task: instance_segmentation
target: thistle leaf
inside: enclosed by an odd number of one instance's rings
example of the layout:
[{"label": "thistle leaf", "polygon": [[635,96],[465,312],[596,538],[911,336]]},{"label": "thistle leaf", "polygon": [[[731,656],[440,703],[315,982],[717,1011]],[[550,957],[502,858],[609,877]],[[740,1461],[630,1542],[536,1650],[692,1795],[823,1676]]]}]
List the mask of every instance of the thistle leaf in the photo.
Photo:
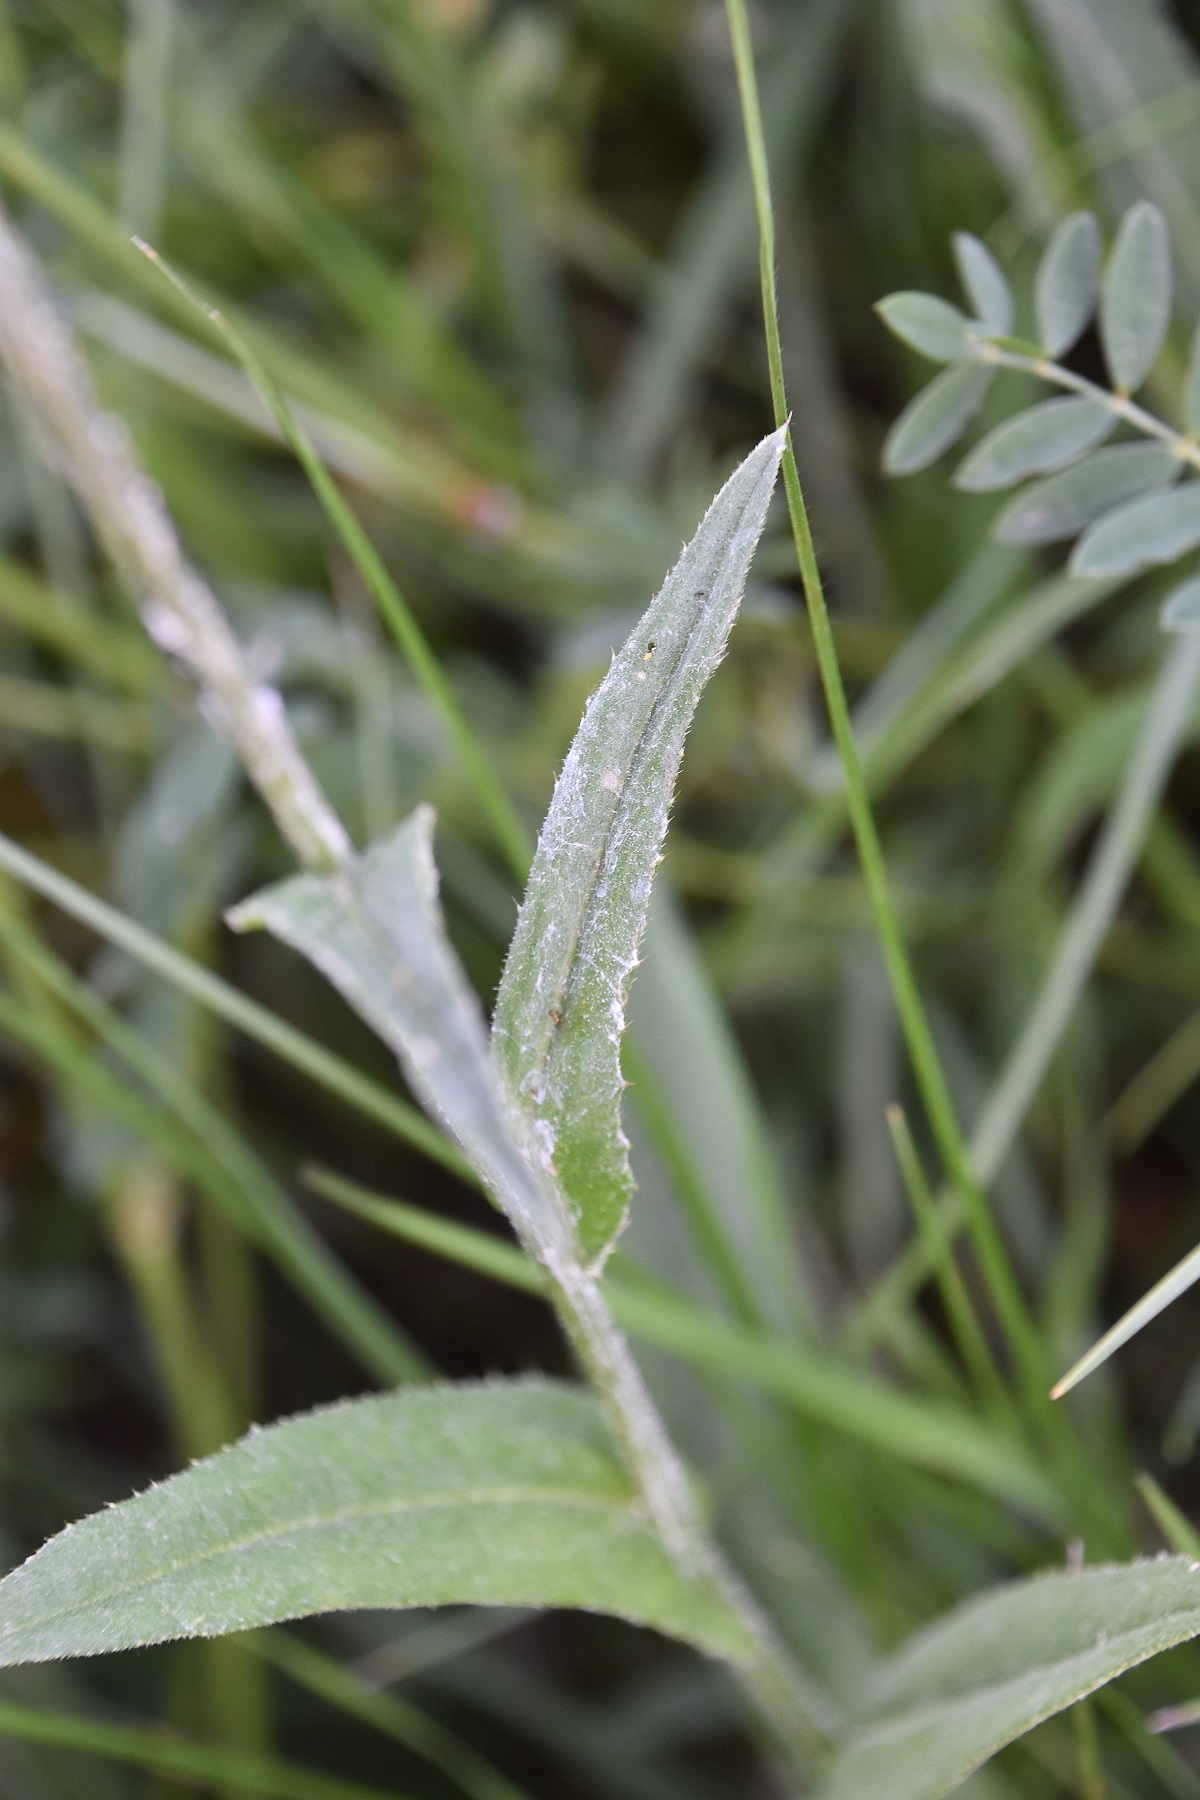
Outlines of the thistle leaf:
[{"label": "thistle leaf", "polygon": [[1163,215],[1151,201],[1140,201],[1124,214],[1105,276],[1101,299],[1101,333],[1108,365],[1116,388],[1130,394],[1140,387],[1160,352],[1170,320],[1172,283],[1169,235]]},{"label": "thistle leaf", "polygon": [[952,362],[970,354],[970,321],[959,310],[939,297],[921,292],[901,291],[886,297],[878,303],[875,310],[893,333],[925,357],[937,362]]},{"label": "thistle leaf", "polygon": [[1102,449],[1071,468],[1024,488],[1001,513],[992,528],[992,536],[1002,543],[1028,545],[1055,542],[1074,537],[1117,504],[1173,483],[1182,474],[1182,465],[1165,444],[1131,444]]},{"label": "thistle leaf", "polygon": [[331,877],[304,875],[285,881],[240,904],[228,917],[235,930],[260,926],[304,954],[396,1054],[410,1084],[431,1113],[446,1125],[516,1227],[544,1244],[567,1242],[569,1226],[551,1187],[512,1139],[512,1123],[491,1061],[482,1012],[445,932],[437,897],[438,881],[432,850],[433,813],[421,806],[391,837],[372,847],[348,871]]},{"label": "thistle leaf", "polygon": [[538,1379],[421,1388],[346,1402],[264,1428],[147,1491],[65,1529],[0,1583],[0,1665],[95,1654],[186,1637],[209,1637],[334,1610],[466,1604],[575,1607],[618,1615],[657,1628],[734,1661],[746,1653],[738,1624],[706,1581],[678,1575],[648,1524],[635,1514],[629,1481],[616,1459],[595,1400],[579,1387]]},{"label": "thistle leaf", "polygon": [[1039,265],[1035,285],[1035,305],[1040,343],[1048,355],[1056,358],[1072,347],[1084,330],[1095,308],[1100,254],[1100,236],[1097,221],[1090,212],[1080,211],[1067,216],[1055,230]]},{"label": "thistle leaf", "polygon": [[557,783],[543,828],[496,1002],[492,1047],[508,1096],[568,1198],[582,1251],[590,1258],[600,1257],[623,1225],[632,1184],[621,1117],[620,1046],[628,987],[637,958],[683,746],[700,693],[721,658],[770,502],[785,441],[783,430],[763,440],[720,490],[686,549],[591,700]]},{"label": "thistle leaf", "polygon": [[983,364],[969,363],[944,371],[914,397],[893,425],[884,444],[883,467],[893,476],[912,474],[930,465],[958,440],[983,403],[994,372]]},{"label": "thistle leaf", "polygon": [[1126,577],[1150,567],[1171,562],[1200,544],[1200,482],[1191,482],[1166,494],[1154,493],[1126,503],[1095,522],[1077,544],[1070,563],[1071,574],[1098,577]]},{"label": "thistle leaf", "polygon": [[975,316],[985,328],[989,336],[1008,337],[1013,329],[1014,310],[1012,296],[1008,282],[992,254],[979,239],[970,233],[959,231],[953,235],[953,248],[961,280],[973,307]]},{"label": "thistle leaf", "polygon": [[1200,1565],[1184,1556],[1070,1571],[1058,1570],[1002,1587],[966,1603],[908,1641],[884,1663],[869,1694],[864,1725],[835,1763],[819,1800],[938,1800],[1008,1743],[1160,1651],[1200,1635]]},{"label": "thistle leaf", "polygon": [[1116,414],[1102,401],[1085,397],[1050,399],[1014,415],[986,436],[955,473],[955,486],[971,491],[987,491],[1005,488],[1033,474],[1046,474],[1064,467],[1100,443],[1117,426]]}]

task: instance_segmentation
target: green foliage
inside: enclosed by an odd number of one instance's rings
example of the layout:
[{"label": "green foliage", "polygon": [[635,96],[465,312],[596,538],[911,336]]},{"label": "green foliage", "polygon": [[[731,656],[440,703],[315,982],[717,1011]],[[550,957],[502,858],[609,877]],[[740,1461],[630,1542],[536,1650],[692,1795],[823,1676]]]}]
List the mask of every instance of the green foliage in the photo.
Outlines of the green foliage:
[{"label": "green foliage", "polygon": [[614,1459],[596,1406],[571,1387],[528,1381],[442,1387],[351,1402],[275,1424],[137,1497],[68,1529],[0,1584],[0,1660],[7,1664],[86,1655],[181,1637],[212,1636],[335,1609],[453,1604],[570,1606],[612,1612],[700,1643],[711,1653],[738,1660],[748,1649],[705,1582],[681,1582],[634,1506],[630,1485]]}]

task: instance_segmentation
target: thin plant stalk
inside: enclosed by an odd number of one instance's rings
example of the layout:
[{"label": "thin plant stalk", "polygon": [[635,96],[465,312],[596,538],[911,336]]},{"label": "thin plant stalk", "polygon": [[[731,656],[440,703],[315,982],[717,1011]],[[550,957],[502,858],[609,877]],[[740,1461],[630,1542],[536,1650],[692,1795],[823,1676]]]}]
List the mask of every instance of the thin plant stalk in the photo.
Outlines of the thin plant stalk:
[{"label": "thin plant stalk", "polygon": [[310,438],[260,358],[219,309],[206,305],[150,246],[138,241],[138,247],[207,321],[250,380],[300,464],[319,501],[365,583],[396,642],[447,725],[482,810],[515,876],[524,881],[530,867],[530,849],[526,833],[487,755],[474,734],[430,645],[371,541],[342,496]]},{"label": "thin plant stalk", "polygon": [[[883,855],[855,740],[798,472],[789,439],[783,458],[784,483],[803,587],[832,732],[845,773],[846,799],[875,922],[912,1064],[935,1139],[950,1180],[959,1194],[988,1288],[1031,1397],[1041,1397],[1044,1390],[1044,1361],[1037,1335],[985,1197],[971,1164],[935,1049],[889,889]],[[744,0],[726,0],[759,225],[760,273],[772,399],[777,426],[788,420],[775,289],[775,236],[769,177],[751,42]]]}]

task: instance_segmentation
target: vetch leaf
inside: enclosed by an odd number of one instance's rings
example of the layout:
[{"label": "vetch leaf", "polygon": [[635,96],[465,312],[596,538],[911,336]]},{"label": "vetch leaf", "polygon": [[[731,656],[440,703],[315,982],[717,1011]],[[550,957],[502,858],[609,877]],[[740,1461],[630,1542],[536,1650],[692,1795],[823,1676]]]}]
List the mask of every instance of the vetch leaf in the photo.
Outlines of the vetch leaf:
[{"label": "vetch leaf", "polygon": [[1181,476],[1183,465],[1165,444],[1122,444],[1097,451],[1073,467],[1024,488],[1001,513],[992,527],[992,536],[1002,543],[1031,545],[1071,539],[1119,503],[1171,484]]},{"label": "vetch leaf", "polygon": [[1200,543],[1200,482],[1193,481],[1171,492],[1150,494],[1120,506],[1094,523],[1077,544],[1069,567],[1074,575],[1125,577],[1148,567],[1171,562]]},{"label": "vetch leaf", "polygon": [[453,1135],[513,1223],[544,1245],[566,1242],[567,1224],[553,1191],[513,1140],[509,1113],[491,1062],[482,1011],[445,933],[437,897],[438,883],[432,848],[433,812],[420,806],[391,837],[370,848],[349,870],[330,877],[301,874],[242,902],[228,917],[235,930],[262,925],[311,961],[396,1054],[413,1089]]},{"label": "vetch leaf", "polygon": [[721,658],[773,491],[785,438],[781,430],[763,440],[720,490],[687,548],[592,697],[555,788],[496,999],[493,1052],[514,1111],[521,1115],[572,1207],[579,1244],[588,1258],[600,1257],[623,1225],[632,1184],[619,1110],[623,1085],[619,1056],[627,990],[636,962],[684,742],[700,693]]},{"label": "vetch leaf", "polygon": [[1184,397],[1184,410],[1186,427],[1190,434],[1200,436],[1200,325],[1198,325],[1193,337]]},{"label": "vetch leaf", "polygon": [[1191,631],[1200,625],[1200,577],[1194,576],[1172,590],[1163,603],[1160,613],[1160,624],[1164,630],[1176,632]]},{"label": "vetch leaf", "polygon": [[966,1603],[913,1637],[885,1662],[868,1695],[867,1723],[837,1758],[820,1800],[938,1800],[1006,1744],[1158,1652],[1200,1635],[1200,1565],[1182,1556],[1071,1571],[1059,1570],[1007,1585]]},{"label": "vetch leaf", "polygon": [[1012,332],[1014,313],[1012,297],[1008,282],[992,254],[978,237],[960,230],[953,235],[953,248],[960,276],[977,318],[986,328],[988,336],[1007,337]]},{"label": "vetch leaf", "polygon": [[1085,397],[1050,399],[1023,410],[996,428],[974,449],[955,474],[955,486],[972,491],[988,491],[1010,486],[1032,474],[1048,474],[1067,465],[1100,443],[1117,426],[1116,414],[1102,401]]},{"label": "vetch leaf", "polygon": [[1072,347],[1087,325],[1095,306],[1100,255],[1100,236],[1097,221],[1090,212],[1080,211],[1067,216],[1055,230],[1039,265],[1035,285],[1035,305],[1040,343],[1048,355],[1056,358]]},{"label": "vetch leaf", "polygon": [[896,476],[914,473],[930,465],[957,441],[980,408],[992,380],[993,371],[983,364],[969,363],[945,371],[915,396],[892,426],[884,445],[883,466],[888,473]]},{"label": "vetch leaf", "polygon": [[673,1569],[651,1526],[634,1512],[631,1486],[611,1447],[597,1403],[580,1387],[535,1378],[410,1390],[346,1402],[271,1425],[147,1491],[65,1529],[0,1583],[0,1665],[95,1654],[186,1637],[207,1637],[335,1610],[469,1604],[580,1608],[614,1614],[697,1644],[715,1656],[737,1661],[748,1651],[737,1622],[705,1579],[686,1580]]},{"label": "vetch leaf", "polygon": [[1129,209],[1123,217],[1105,276],[1101,298],[1101,334],[1110,371],[1117,388],[1130,394],[1140,387],[1162,347],[1171,315],[1171,263],[1168,230],[1161,211],[1151,202],[1142,200]]},{"label": "vetch leaf", "polygon": [[901,291],[886,297],[877,303],[876,310],[890,330],[922,355],[936,362],[950,362],[968,355],[970,350],[970,322],[961,311],[939,297],[921,292]]}]

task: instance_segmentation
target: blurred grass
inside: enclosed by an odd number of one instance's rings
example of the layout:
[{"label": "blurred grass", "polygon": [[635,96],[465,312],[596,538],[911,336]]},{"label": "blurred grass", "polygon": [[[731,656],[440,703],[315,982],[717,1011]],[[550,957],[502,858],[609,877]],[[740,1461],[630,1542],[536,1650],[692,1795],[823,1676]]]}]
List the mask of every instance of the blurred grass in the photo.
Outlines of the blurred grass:
[{"label": "blurred grass", "polygon": [[[532,834],[587,692],[734,459],[770,425],[752,200],[723,8],[706,0],[212,0],[11,0],[0,14],[0,176],[7,203],[46,261],[95,370],[262,669],[282,684],[307,750],[359,841],[432,799],[451,931],[487,999],[516,913],[513,880],[441,712],[378,627],[365,584],[244,375],[128,240],[136,229],[228,316],[293,408],[427,641],[497,783]],[[58,905],[4,896],[0,1134],[0,1542],[12,1562],[64,1520],[145,1483],[232,1428],[351,1392],[376,1375],[568,1366],[539,1301],[484,1274],[495,1216],[407,1117],[381,1054],[327,992],[278,949],[224,932],[222,908],[285,865],[266,824],[92,547],[68,494],[6,392],[0,416],[0,830],[285,1021],[284,1031],[191,978],[182,989]],[[1067,1525],[1075,1478],[995,1400],[986,1357],[1011,1372],[971,1254],[947,1262],[922,1182],[936,1165],[877,966],[782,509],[689,747],[630,1045],[638,1203],[613,1285],[671,1427],[701,1472],[728,1545],[816,1680],[850,1702],[877,1648],[981,1584],[1061,1557],[1064,1532],[1082,1529],[1091,1555],[1162,1542],[1130,1478],[1147,1467],[1184,1515],[1197,1515],[1195,1298],[1184,1302],[1071,1402],[1094,1495]],[[885,486],[878,447],[922,373],[874,320],[873,300],[899,286],[953,292],[949,231],[978,230],[1025,294],[1041,238],[1061,211],[1151,194],[1170,216],[1184,288],[1171,351],[1180,364],[1197,308],[1200,26],[1144,0],[762,0],[750,12],[776,200],[782,349],[800,471],[900,918],[967,1138],[1026,1020],[1130,754],[1161,655],[1154,579],[1117,591],[987,543],[988,503],[950,492],[943,469]],[[289,1647],[207,1664],[187,1647],[5,1678],[5,1704],[95,1720],[92,1743],[177,1771],[152,1720],[259,1763],[263,1792],[301,1792],[309,1772],[429,1798],[505,1778],[530,1795],[726,1796],[761,1778],[736,1703],[684,1652],[596,1619],[508,1620],[491,1648],[456,1620],[332,1620]],[[1195,1004],[1200,996],[1200,802],[1195,723],[1064,1041],[992,1192],[1047,1361],[1061,1367],[1200,1235]],[[131,1767],[67,1752],[51,1731],[0,1759],[5,1797],[150,1792]],[[1112,1792],[1185,1792],[1184,1777],[1119,1710],[1092,1716]],[[1082,1778],[1069,1733],[1001,1759],[987,1793],[1050,1796]],[[304,1162],[419,1208],[400,1237],[305,1197]],[[1195,1661],[1178,1655],[1127,1685],[1141,1710],[1197,1692]],[[883,1107],[894,1101],[913,1125],[900,1147],[919,1222],[906,1218]],[[415,1711],[367,1707],[383,1648]],[[440,1765],[377,1734],[388,1717],[446,1753]],[[306,1669],[323,1698],[275,1680],[268,1667]],[[237,1771],[202,1759],[191,1770],[226,1792]],[[1014,380],[979,424],[1019,403]]]}]

